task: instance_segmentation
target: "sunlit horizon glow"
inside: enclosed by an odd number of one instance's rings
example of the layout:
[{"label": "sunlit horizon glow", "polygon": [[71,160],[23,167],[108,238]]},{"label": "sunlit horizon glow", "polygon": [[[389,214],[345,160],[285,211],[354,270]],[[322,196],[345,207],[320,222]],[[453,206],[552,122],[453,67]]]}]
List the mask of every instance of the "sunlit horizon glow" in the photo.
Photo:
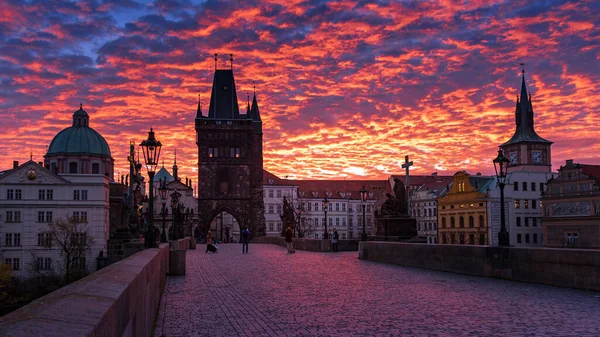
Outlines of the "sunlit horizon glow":
[{"label": "sunlit horizon glow", "polygon": [[252,95],[254,81],[263,124],[264,168],[276,175],[304,179],[384,179],[392,174],[404,174],[401,165],[406,154],[414,163],[413,174],[453,174],[461,169],[471,173],[492,174],[497,147],[513,136],[515,99],[520,90],[520,62],[525,63],[527,86],[532,95],[536,132],[552,142],[552,162],[554,171],[568,159],[587,164],[600,163],[600,117],[600,4],[594,0],[533,3],[526,1],[381,1],[363,2],[343,0],[196,1],[178,0],[136,1],[36,1],[10,0],[0,3],[0,170],[11,168],[13,161],[42,160],[47,146],[59,131],[71,125],[72,115],[81,102],[90,116],[90,125],[107,139],[115,162],[115,173],[127,173],[128,141],[142,142],[151,126],[163,145],[162,158],[170,172],[176,148],[179,174],[197,180],[197,152],[194,123],[199,92],[206,116],[214,68],[213,53],[219,53],[219,68],[229,67],[229,52],[234,55],[233,66],[241,112],[245,112],[247,95]]}]

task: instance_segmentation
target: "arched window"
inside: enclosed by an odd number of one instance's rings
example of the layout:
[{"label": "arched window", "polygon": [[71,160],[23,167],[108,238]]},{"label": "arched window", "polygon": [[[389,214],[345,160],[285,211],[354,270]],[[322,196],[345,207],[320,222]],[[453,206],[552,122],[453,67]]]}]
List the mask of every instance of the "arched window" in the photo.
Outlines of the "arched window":
[{"label": "arched window", "polygon": [[70,162],[69,165],[69,172],[70,174],[74,174],[78,173],[78,166],[77,162]]},{"label": "arched window", "polygon": [[442,228],[446,228],[446,219],[444,216],[442,219]]},{"label": "arched window", "polygon": [[460,216],[459,220],[459,224],[462,229],[464,226],[464,217],[462,216]]},{"label": "arched window", "polygon": [[474,227],[474,220],[473,216],[469,216],[469,227],[472,228]]},{"label": "arched window", "polygon": [[454,228],[455,226],[455,219],[456,218],[452,217],[450,219],[451,226],[449,227]]},{"label": "arched window", "polygon": [[484,227],[485,226],[484,217],[485,216],[481,215],[479,217],[479,225],[480,227]]}]

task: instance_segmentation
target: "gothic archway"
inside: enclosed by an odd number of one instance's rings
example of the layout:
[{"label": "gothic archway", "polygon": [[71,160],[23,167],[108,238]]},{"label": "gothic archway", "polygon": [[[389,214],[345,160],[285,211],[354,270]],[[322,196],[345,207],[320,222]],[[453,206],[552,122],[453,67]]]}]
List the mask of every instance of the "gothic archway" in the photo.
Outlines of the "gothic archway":
[{"label": "gothic archway", "polygon": [[222,210],[213,216],[209,223],[209,229],[211,232],[213,239],[223,243],[234,243],[240,241],[240,234],[242,227],[235,215],[226,210]]}]

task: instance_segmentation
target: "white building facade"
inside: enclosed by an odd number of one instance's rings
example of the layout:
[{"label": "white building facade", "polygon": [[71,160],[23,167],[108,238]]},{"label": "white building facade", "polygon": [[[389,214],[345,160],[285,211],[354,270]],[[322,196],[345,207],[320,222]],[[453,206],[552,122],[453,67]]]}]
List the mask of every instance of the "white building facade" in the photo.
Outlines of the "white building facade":
[{"label": "white building facade", "polygon": [[49,247],[48,224],[59,220],[81,222],[86,230],[88,238],[93,239],[90,252],[84,257],[75,261],[75,267],[92,272],[96,270],[96,258],[101,254],[106,256],[106,245],[109,235],[109,187],[114,169],[113,162],[108,145],[102,136],[89,127],[89,118],[86,112],[81,108],[73,114],[73,125],[57,134],[52,141],[45,156],[44,166],[31,160],[21,165],[15,162],[12,169],[0,172],[0,261],[11,265],[15,276],[24,278],[29,276],[32,270],[62,272],[64,268],[63,258],[57,245],[53,244]]}]

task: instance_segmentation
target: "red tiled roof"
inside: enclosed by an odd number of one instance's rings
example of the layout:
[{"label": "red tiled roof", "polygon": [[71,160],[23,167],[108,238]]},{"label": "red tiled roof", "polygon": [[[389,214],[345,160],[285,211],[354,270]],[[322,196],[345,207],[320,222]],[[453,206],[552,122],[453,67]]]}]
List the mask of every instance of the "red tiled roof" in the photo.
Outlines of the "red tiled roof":
[{"label": "red tiled roof", "polygon": [[[363,186],[371,193],[373,193],[371,198],[377,199],[386,193],[390,192],[389,182],[386,180],[296,180],[295,182],[299,187],[299,191],[304,193],[304,197],[324,198],[326,196],[331,199],[359,199],[360,197],[359,192]],[[313,194],[316,192],[316,196]]]},{"label": "red tiled roof", "polygon": [[295,186],[295,180],[282,179],[271,173],[266,170],[263,169],[263,184],[266,185],[278,185]]},{"label": "red tiled roof", "polygon": [[[447,181],[448,185],[453,180],[453,176],[435,175],[410,175],[410,186],[416,186],[423,185],[431,183],[435,183],[439,181]],[[399,178],[404,184],[406,180],[405,175],[392,175],[391,178],[393,181],[395,178]]]},{"label": "red tiled roof", "polygon": [[[453,177],[447,176],[439,176],[436,180],[432,181],[428,181],[424,183],[420,186],[418,190],[420,191],[427,190],[436,190],[439,192],[443,189],[445,188],[453,182]],[[411,183],[412,185],[412,180]]]},{"label": "red tiled roof", "polygon": [[588,176],[592,176],[597,180],[595,181],[600,182],[600,165],[593,165],[579,164],[579,165],[582,169],[582,173]]}]

